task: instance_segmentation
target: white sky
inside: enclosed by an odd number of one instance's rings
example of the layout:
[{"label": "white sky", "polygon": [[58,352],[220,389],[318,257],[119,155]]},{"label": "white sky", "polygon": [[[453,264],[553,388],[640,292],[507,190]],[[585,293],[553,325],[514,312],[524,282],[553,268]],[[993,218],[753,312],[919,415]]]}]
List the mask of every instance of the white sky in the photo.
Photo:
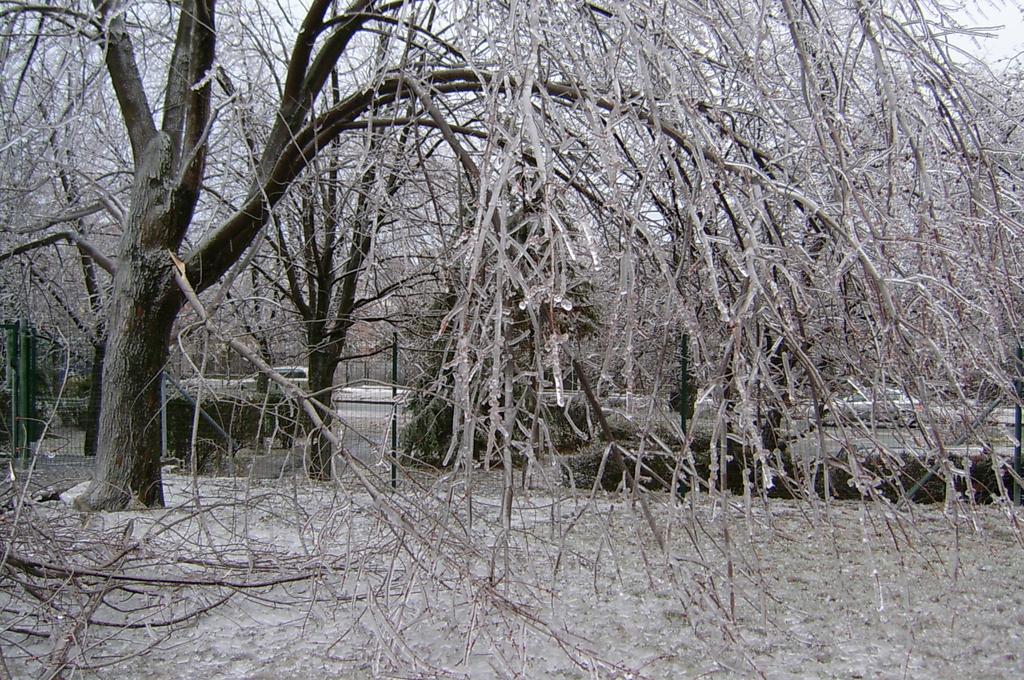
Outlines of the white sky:
[{"label": "white sky", "polygon": [[1008,0],[1004,2],[994,2],[990,1],[974,2],[968,0],[960,14],[960,20],[965,26],[991,27],[991,32],[996,36],[992,38],[980,38],[975,42],[966,39],[964,49],[986,61],[993,66],[1002,65],[1017,55],[1018,60],[1024,59],[1024,13],[1024,0]]}]

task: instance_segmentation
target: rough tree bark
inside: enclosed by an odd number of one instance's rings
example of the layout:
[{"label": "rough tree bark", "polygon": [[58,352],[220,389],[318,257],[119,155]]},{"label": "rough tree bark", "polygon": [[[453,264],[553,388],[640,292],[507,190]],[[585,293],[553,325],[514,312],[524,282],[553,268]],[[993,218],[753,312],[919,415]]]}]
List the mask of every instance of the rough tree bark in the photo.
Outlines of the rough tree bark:
[{"label": "rough tree bark", "polygon": [[81,503],[93,509],[116,509],[135,501],[147,506],[163,504],[160,470],[160,435],[158,414],[160,406],[160,374],[167,360],[171,329],[185,298],[174,284],[168,237],[180,231],[180,224],[189,220],[195,201],[174,202],[171,142],[165,134],[157,134],[148,145],[134,181],[131,212],[126,220],[112,291],[111,306],[106,326],[108,335],[102,383],[96,478]]},{"label": "rough tree bark", "polygon": [[136,168],[128,213],[124,221],[113,284],[102,385],[95,479],[79,505],[92,509],[120,509],[134,501],[147,506],[163,505],[159,437],[160,375],[168,355],[171,327],[185,299],[174,283],[170,253],[178,248],[193,217],[205,166],[210,85],[201,83],[213,61],[215,41],[214,0],[184,2],[178,23],[175,47],[168,71],[162,129],[156,127],[125,20],[110,4],[95,0],[95,6],[107,26],[106,63],[129,136]]},{"label": "rough tree bark", "polygon": [[117,509],[134,501],[147,506],[163,505],[163,497],[160,472],[160,393],[160,374],[167,360],[171,329],[181,305],[181,296],[167,286],[168,270],[171,265],[165,251],[136,252],[130,267],[123,259],[115,280],[114,301],[109,317],[110,332],[104,365],[96,479],[82,502],[92,509]]},{"label": "rough tree bark", "polygon": [[[338,355],[334,352],[314,349],[309,355],[309,389],[328,408],[323,411],[323,425],[329,427],[333,421],[331,405],[333,401],[333,380],[335,369],[338,363]],[[311,433],[308,452],[307,473],[312,479],[327,480],[331,478],[332,472],[331,462],[334,451],[333,444],[323,431],[319,428]],[[313,423],[307,418],[307,427]]]}]

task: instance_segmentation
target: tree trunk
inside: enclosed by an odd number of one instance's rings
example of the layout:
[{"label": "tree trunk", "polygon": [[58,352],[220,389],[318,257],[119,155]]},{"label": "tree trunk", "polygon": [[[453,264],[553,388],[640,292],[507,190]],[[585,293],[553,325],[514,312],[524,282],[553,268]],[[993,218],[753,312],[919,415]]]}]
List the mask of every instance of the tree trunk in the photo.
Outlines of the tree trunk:
[{"label": "tree trunk", "polygon": [[147,249],[138,245],[129,245],[125,256],[119,262],[114,281],[111,309],[107,325],[108,337],[102,376],[101,410],[94,482],[80,501],[86,508],[97,510],[120,510],[133,502],[148,506],[163,506],[160,464],[160,374],[166,363],[172,326],[184,298],[173,283],[172,264],[167,251],[159,247]]},{"label": "tree trunk", "polygon": [[84,455],[89,456],[97,455],[98,445],[99,419],[100,413],[103,368],[106,349],[106,338],[101,338],[101,341],[93,346],[93,354],[90,371],[90,386],[86,412],[84,440]]},{"label": "tree trunk", "polygon": [[[309,390],[326,408],[321,411],[324,427],[329,428],[333,421],[333,384],[337,358],[321,351],[314,350],[309,356]],[[334,453],[333,446],[322,430],[310,432],[309,443],[309,454],[307,462],[307,474],[311,479],[322,480],[330,480],[332,475],[331,462]]]}]

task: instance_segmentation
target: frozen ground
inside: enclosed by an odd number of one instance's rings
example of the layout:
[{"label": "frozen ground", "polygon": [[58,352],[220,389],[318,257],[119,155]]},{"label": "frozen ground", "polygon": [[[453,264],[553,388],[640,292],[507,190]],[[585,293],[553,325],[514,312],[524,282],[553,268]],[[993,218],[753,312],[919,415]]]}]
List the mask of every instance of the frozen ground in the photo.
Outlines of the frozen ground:
[{"label": "frozen ground", "polygon": [[901,509],[870,503],[821,503],[695,496],[674,504],[665,496],[649,495],[652,522],[664,533],[665,551],[660,549],[640,505],[611,494],[515,492],[512,515],[502,522],[500,477],[490,473],[465,480],[406,479],[399,493],[349,480],[335,486],[171,477],[167,480],[169,510],[80,515],[62,503],[28,506],[0,518],[5,559],[0,641],[12,677],[44,677],[61,667],[62,677],[155,678],[537,678],[640,677],[895,678],[1018,677],[1024,670],[1024,552],[1019,514],[1007,507],[919,506]]}]

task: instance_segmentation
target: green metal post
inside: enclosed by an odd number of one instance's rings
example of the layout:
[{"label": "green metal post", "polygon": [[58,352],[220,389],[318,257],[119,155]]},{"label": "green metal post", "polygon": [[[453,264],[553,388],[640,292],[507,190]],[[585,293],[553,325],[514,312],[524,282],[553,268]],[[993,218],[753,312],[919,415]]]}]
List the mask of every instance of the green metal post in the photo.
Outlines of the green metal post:
[{"label": "green metal post", "polygon": [[689,335],[684,333],[681,339],[680,378],[680,397],[679,410],[681,431],[685,437],[687,432],[687,411],[690,400],[689,359]]},{"label": "green metal post", "polygon": [[13,378],[11,383],[12,419],[12,435],[15,458],[29,458],[30,444],[38,439],[40,429],[35,417],[35,395],[36,387],[35,364],[35,336],[26,322],[15,322],[13,326],[8,326],[7,345],[10,366],[9,371]]},{"label": "green metal post", "polygon": [[1021,486],[1019,479],[1022,472],[1022,413],[1021,400],[1024,395],[1024,385],[1022,385],[1022,366],[1024,366],[1024,348],[1018,345],[1016,352],[1014,389],[1016,397],[1014,411],[1014,433],[1015,443],[1013,464],[1015,474],[1013,482],[1013,501],[1016,506],[1021,504]]},{"label": "green metal post", "polygon": [[38,391],[37,358],[37,339],[34,329],[26,322],[22,328],[21,346],[20,357],[25,369],[22,373],[24,409],[22,413],[26,426],[26,450],[29,443],[38,441],[42,431],[41,422],[38,417],[36,400]]},{"label": "green metal post", "polygon": [[391,478],[391,484],[393,489],[397,488],[397,468],[398,446],[397,426],[398,414],[397,391],[398,369],[398,336],[396,331],[393,336],[391,376],[392,392],[391,444],[392,457],[390,474]]},{"label": "green metal post", "polygon": [[7,381],[10,399],[9,428],[12,453],[16,459],[19,454],[19,401],[18,390],[19,386],[18,375],[18,352],[19,346],[18,337],[19,323],[4,323],[6,350],[6,361]]},{"label": "green metal post", "polygon": [[16,413],[16,457],[26,459],[28,458],[29,443],[28,406],[28,366],[27,345],[24,341],[24,334],[25,330],[23,324],[19,323],[16,341],[18,346],[16,377],[17,382]]},{"label": "green metal post", "polygon": [[159,380],[160,392],[160,415],[161,437],[161,461],[166,460],[169,454],[168,449],[168,434],[167,411],[166,378],[165,372],[161,371]]}]

